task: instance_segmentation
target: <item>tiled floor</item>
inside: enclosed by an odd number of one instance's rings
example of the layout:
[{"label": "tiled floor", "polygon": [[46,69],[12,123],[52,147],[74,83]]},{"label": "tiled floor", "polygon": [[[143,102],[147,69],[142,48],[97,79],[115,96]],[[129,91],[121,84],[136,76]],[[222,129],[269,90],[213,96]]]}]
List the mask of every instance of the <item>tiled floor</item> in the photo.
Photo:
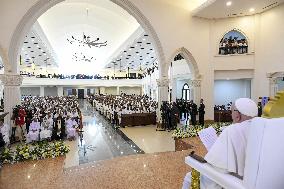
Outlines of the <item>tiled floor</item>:
[{"label": "tiled floor", "polygon": [[135,143],[146,153],[162,152],[173,151],[175,150],[175,145],[174,141],[172,137],[172,130],[171,132],[165,131],[156,131],[156,126],[143,126],[139,127],[134,127],[120,128],[121,131],[126,135]]},{"label": "tiled floor", "polygon": [[70,147],[71,151],[67,154],[65,162],[65,168],[66,168],[86,163],[91,162],[109,159],[120,156],[133,155],[133,154],[144,153],[142,150],[119,130],[114,129],[110,123],[101,115],[93,109],[90,104],[86,101],[80,101],[80,108],[82,112],[83,116],[83,121],[84,129],[83,138],[80,139],[79,137],[74,141],[67,141],[67,143]]},{"label": "tiled floor", "polygon": [[5,166],[1,172],[0,179],[0,189],[71,189],[75,188],[86,189],[167,189],[176,189],[181,188],[182,182],[185,175],[189,170],[189,168],[184,162],[184,157],[188,154],[188,150],[181,152],[171,152],[151,154],[143,154],[126,156],[94,163],[88,163],[68,169],[63,170],[64,159],[61,158],[36,161],[30,161],[10,166]]}]

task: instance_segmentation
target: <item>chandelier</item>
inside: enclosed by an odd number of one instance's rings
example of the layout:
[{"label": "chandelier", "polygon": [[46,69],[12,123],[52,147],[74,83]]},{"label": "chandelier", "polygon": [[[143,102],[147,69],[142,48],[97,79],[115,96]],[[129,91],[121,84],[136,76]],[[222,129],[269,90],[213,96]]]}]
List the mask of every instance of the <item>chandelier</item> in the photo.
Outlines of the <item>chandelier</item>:
[{"label": "chandelier", "polygon": [[[101,48],[99,47],[107,46],[107,41],[102,42],[98,41],[101,39],[99,38],[98,37],[93,40],[92,41],[91,36],[87,35],[86,36],[84,32],[83,33],[82,38],[77,38],[72,35],[70,40],[67,37],[67,41],[71,44],[78,44],[79,47],[84,46],[82,47],[88,46],[89,48],[96,47]],[[88,23],[89,10],[90,9],[86,8],[86,19]]]},{"label": "chandelier", "polygon": [[71,44],[76,44],[80,47],[83,46],[83,47],[88,46],[89,48],[96,47],[101,48],[99,47],[107,46],[107,41],[103,42],[99,42],[100,38],[96,38],[95,40],[91,40],[91,37],[84,34],[84,31],[83,33],[83,37],[81,39],[77,38],[75,38],[72,34],[71,39],[68,39],[67,37],[67,41]]},{"label": "chandelier", "polygon": [[91,62],[93,60],[97,60],[92,56],[93,57],[88,57],[82,53],[78,54],[80,53],[76,53],[72,55],[74,56],[71,58],[77,62],[78,61],[81,62],[79,61]]}]

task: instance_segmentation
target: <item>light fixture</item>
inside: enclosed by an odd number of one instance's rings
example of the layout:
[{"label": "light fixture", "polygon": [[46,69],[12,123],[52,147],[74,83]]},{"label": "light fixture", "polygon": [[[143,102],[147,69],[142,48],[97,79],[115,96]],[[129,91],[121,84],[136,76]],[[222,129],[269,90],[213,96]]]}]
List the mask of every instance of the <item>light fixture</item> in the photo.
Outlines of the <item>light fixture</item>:
[{"label": "light fixture", "polygon": [[227,1],[226,4],[226,6],[231,6],[232,5],[232,1]]},{"label": "light fixture", "polygon": [[250,12],[254,12],[256,10],[254,8],[250,8],[249,10]]},{"label": "light fixture", "polygon": [[[97,38],[93,40],[92,41],[91,36],[85,35],[84,31],[81,40],[80,38],[76,38],[72,35],[70,39],[67,38],[67,41],[71,44],[78,44],[79,47],[84,46],[82,47],[88,46],[90,48],[95,47],[99,47],[99,48],[103,46],[107,46],[107,41],[103,42],[99,42],[100,38],[97,37]],[[88,7],[86,10],[87,14],[87,19],[88,17],[89,11]]]}]

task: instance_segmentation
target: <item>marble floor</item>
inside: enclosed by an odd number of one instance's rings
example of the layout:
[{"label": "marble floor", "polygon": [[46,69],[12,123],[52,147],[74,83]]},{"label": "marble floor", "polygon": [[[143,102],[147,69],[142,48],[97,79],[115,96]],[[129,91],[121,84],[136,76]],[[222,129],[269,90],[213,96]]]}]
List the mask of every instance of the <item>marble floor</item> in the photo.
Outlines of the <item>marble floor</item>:
[{"label": "marble floor", "polygon": [[81,101],[79,102],[82,113],[83,124],[84,128],[83,137],[79,137],[74,141],[65,141],[70,146],[71,150],[66,157],[65,164],[65,168],[71,167],[90,162],[94,162],[102,160],[111,159],[115,157],[122,156],[137,154],[143,154],[144,152],[131,140],[122,132],[114,128],[104,117],[94,110],[92,106],[86,101]]},{"label": "marble floor", "polygon": [[172,135],[173,131],[170,132],[166,131],[156,131],[156,126],[150,126],[131,127],[121,128],[120,129],[121,131],[146,153],[163,152],[171,151],[175,151],[175,143],[172,137]]}]

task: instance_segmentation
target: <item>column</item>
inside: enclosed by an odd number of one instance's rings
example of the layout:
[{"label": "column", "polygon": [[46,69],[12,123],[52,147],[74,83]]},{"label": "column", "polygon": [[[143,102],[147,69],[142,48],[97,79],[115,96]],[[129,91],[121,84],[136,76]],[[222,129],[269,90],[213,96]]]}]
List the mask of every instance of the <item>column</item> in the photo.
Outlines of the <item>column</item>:
[{"label": "column", "polygon": [[193,97],[194,97],[193,99],[194,103],[199,104],[201,97],[201,80],[197,79],[193,79],[195,80],[191,80],[191,85],[193,88]]},{"label": "column", "polygon": [[158,105],[157,114],[158,122],[161,122],[161,113],[160,108],[163,101],[168,101],[168,93],[169,79],[167,78],[163,78],[161,79],[157,79],[158,93]]},{"label": "column", "polygon": [[45,96],[44,93],[44,86],[40,86],[40,95],[41,97]]},{"label": "column", "polygon": [[2,82],[4,86],[4,111],[9,113],[5,118],[5,123],[11,126],[10,121],[12,114],[13,109],[16,105],[20,105],[21,103],[20,85],[22,84],[22,80],[23,80],[22,76],[15,74],[2,74],[4,75],[0,75],[0,79]]},{"label": "column", "polygon": [[120,95],[120,88],[121,87],[117,86],[117,93],[115,94]]},{"label": "column", "polygon": [[105,87],[100,87],[100,94],[105,94]]},{"label": "column", "polygon": [[57,86],[57,95],[59,96],[63,96],[64,95],[63,92],[63,86]]},{"label": "column", "polygon": [[269,78],[269,93],[270,97],[274,97],[276,94],[278,90],[277,78],[273,77],[274,78]]},{"label": "column", "polygon": [[177,94],[177,80],[178,79],[174,78],[172,80],[172,101],[175,102],[176,102]]}]

